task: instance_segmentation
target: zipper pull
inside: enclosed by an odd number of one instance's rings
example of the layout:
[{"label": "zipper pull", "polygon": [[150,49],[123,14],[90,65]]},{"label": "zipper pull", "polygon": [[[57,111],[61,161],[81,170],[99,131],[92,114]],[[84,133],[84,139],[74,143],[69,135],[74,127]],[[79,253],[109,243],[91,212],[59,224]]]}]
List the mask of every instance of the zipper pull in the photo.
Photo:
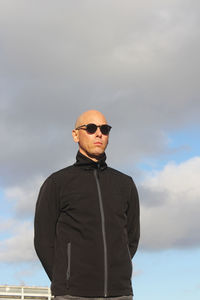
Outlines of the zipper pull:
[{"label": "zipper pull", "polygon": [[97,176],[99,180],[100,167],[100,163],[98,163],[97,166]]},{"label": "zipper pull", "polygon": [[97,168],[94,169],[94,176],[97,177],[95,178],[99,180],[99,169],[97,164]]}]

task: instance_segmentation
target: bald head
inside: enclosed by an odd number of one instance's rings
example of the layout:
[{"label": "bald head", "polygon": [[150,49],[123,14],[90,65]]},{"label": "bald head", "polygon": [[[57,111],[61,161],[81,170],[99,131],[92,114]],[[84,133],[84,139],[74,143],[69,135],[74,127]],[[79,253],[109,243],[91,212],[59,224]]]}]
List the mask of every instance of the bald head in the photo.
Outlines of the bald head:
[{"label": "bald head", "polygon": [[102,124],[107,124],[107,122],[105,116],[100,112],[96,110],[89,110],[83,113],[78,117],[76,122],[75,124],[75,128],[76,128],[82,125],[92,123],[96,123],[96,120],[99,119],[100,119]]},{"label": "bald head", "polygon": [[[77,120],[75,125],[75,129],[73,129],[72,131],[72,135],[75,142],[78,143],[79,147],[79,151],[84,155],[95,161],[98,161],[101,156],[104,152],[107,146],[109,137],[109,134],[103,134],[99,127],[100,126],[108,123],[107,122],[105,116],[100,112],[96,110],[88,110],[80,115]],[[83,130],[86,128],[81,128],[77,129],[79,126],[91,124],[91,123],[97,125],[97,128],[95,132],[91,133],[90,134],[87,130]]]}]

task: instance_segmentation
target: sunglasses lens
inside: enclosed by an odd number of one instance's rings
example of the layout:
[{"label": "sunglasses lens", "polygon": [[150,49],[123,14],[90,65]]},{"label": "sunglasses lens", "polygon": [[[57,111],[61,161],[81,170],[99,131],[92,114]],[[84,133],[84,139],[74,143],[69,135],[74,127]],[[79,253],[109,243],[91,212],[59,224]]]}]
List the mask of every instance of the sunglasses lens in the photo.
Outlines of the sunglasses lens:
[{"label": "sunglasses lens", "polygon": [[102,125],[100,128],[100,129],[102,133],[102,134],[107,135],[108,135],[111,128],[109,125]]},{"label": "sunglasses lens", "polygon": [[107,125],[107,124],[99,126],[95,125],[97,124],[89,123],[91,124],[86,125],[86,129],[87,133],[92,134],[94,134],[96,131],[98,127],[99,127],[102,134],[104,135],[108,135],[110,131],[111,127],[112,126]]},{"label": "sunglasses lens", "polygon": [[91,134],[95,133],[97,129],[97,126],[94,124],[88,124],[86,128],[87,132]]}]

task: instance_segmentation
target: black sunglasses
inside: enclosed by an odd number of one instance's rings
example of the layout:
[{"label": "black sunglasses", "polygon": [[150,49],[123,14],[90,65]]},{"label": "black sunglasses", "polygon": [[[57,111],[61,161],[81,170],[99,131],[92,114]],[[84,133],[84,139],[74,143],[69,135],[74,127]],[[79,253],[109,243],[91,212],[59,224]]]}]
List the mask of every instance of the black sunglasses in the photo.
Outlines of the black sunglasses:
[{"label": "black sunglasses", "polygon": [[[87,133],[92,134],[94,134],[96,132],[97,128],[100,128],[101,133],[104,135],[108,135],[112,127],[106,124],[101,125],[97,125],[92,123],[86,125],[82,125],[76,128],[76,130],[82,129],[87,131]],[[84,127],[86,128],[83,128]]]}]

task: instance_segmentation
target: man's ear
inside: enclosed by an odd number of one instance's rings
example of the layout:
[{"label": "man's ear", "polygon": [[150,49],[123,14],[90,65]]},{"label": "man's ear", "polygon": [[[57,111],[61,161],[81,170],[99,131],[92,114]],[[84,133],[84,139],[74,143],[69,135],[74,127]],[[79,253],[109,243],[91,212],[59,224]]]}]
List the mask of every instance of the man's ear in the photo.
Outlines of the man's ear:
[{"label": "man's ear", "polygon": [[78,130],[73,129],[72,131],[72,135],[74,142],[78,143],[79,141],[79,137]]}]

